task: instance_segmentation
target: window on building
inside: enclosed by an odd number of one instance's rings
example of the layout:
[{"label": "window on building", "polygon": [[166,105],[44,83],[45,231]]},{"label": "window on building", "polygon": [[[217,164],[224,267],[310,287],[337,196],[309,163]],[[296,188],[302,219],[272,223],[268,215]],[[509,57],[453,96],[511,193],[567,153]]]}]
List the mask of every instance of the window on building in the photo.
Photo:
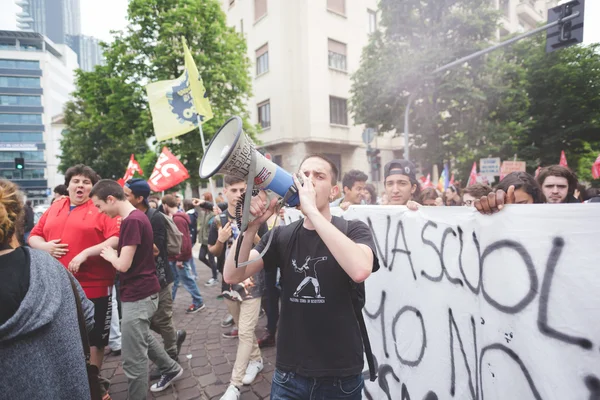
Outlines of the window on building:
[{"label": "window on building", "polygon": [[504,17],[510,20],[510,9],[509,0],[500,0],[499,5],[500,10],[503,14]]},{"label": "window on building", "polygon": [[328,39],[328,61],[329,67],[335,69],[343,71],[347,71],[346,54],[346,44],[330,39]]},{"label": "window on building", "polygon": [[36,143],[43,143],[43,133],[39,132],[0,132],[0,142],[19,143],[27,142]]},{"label": "window on building", "polygon": [[203,189],[207,189],[208,187],[208,182],[204,181],[201,181],[200,186]]},{"label": "window on building", "polygon": [[263,102],[258,104],[258,121],[262,128],[265,129],[270,127],[271,125],[270,104],[270,100],[267,100]]},{"label": "window on building", "polygon": [[41,114],[0,114],[0,124],[42,124],[42,118]]},{"label": "window on building", "polygon": [[272,162],[279,166],[282,167],[282,155],[274,155],[273,158]]},{"label": "window on building", "polygon": [[28,77],[14,77],[0,76],[0,87],[8,87],[31,88],[40,88],[40,78]]},{"label": "window on building", "polygon": [[8,95],[0,95],[0,105],[7,106],[41,106],[41,96],[30,96]]},{"label": "window on building", "polygon": [[[224,185],[224,179],[222,175],[217,175],[215,179],[215,183],[216,187],[223,187]],[[215,200],[216,202],[216,199]]]},{"label": "window on building", "polygon": [[13,170],[15,169],[0,170],[0,177],[7,179],[44,179],[44,169],[31,169],[27,168],[22,171]]},{"label": "window on building", "polygon": [[243,19],[240,19],[240,32],[243,36],[244,32],[244,23]]},{"label": "window on building", "polygon": [[18,60],[0,59],[0,68],[21,69],[40,69],[39,61],[35,60],[34,61],[26,60]]},{"label": "window on building", "polygon": [[377,15],[376,11],[370,10],[368,10],[368,19],[369,33],[374,33],[377,29]]},{"label": "window on building", "polygon": [[267,0],[254,0],[255,20],[256,22],[267,14]]},{"label": "window on building", "polygon": [[330,96],[330,124],[342,125],[346,126],[348,125],[347,104],[347,100],[339,97]]},{"label": "window on building", "polygon": [[327,8],[328,10],[342,15],[346,15],[346,11],[345,6],[346,1],[344,0],[327,0]]},{"label": "window on building", "polygon": [[259,76],[269,71],[269,58],[268,43],[256,50],[256,75]]},{"label": "window on building", "polygon": [[44,151],[0,151],[0,161],[6,162],[7,161],[13,162],[15,158],[19,157],[23,157],[27,166],[27,161],[44,161]]},{"label": "window on building", "polygon": [[41,124],[41,115],[36,116],[27,114],[0,114],[0,124],[34,124],[36,123]]}]

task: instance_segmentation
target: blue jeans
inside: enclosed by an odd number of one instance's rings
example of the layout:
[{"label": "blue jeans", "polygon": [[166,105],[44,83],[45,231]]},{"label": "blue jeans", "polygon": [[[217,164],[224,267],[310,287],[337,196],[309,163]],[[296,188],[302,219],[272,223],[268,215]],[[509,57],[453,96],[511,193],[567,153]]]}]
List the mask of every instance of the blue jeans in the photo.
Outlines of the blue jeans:
[{"label": "blue jeans", "polygon": [[195,281],[192,276],[192,273],[190,260],[183,262],[183,268],[178,268],[175,261],[170,261],[169,263],[173,271],[174,279],[173,289],[172,294],[173,300],[175,300],[179,281],[181,279],[182,284],[192,297],[194,306],[198,306],[203,304],[203,300],[199,289]]},{"label": "blue jeans", "polygon": [[319,400],[340,399],[361,400],[364,383],[362,375],[358,375],[340,378],[336,377],[314,378],[309,378],[298,375],[293,372],[286,372],[276,369],[273,375],[270,400]]}]

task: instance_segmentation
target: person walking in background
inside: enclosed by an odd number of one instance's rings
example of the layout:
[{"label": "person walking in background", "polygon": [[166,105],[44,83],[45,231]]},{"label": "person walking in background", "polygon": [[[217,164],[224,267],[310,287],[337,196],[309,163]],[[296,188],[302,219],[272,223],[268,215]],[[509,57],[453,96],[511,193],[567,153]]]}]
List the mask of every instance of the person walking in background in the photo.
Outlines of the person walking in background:
[{"label": "person walking in background", "polygon": [[[189,230],[189,234],[191,241],[192,249],[197,240],[198,220],[198,213],[190,199],[183,199],[183,206],[184,210],[188,215],[190,219]],[[193,278],[196,281],[198,276],[193,255],[190,260]]]},{"label": "person walking in background", "polygon": [[[197,239],[200,244],[199,260],[211,268],[212,276],[204,285],[208,287],[218,285],[218,271],[216,257],[208,251],[208,240],[210,227],[213,222],[215,215],[213,211],[213,198],[211,192],[206,192],[201,195],[200,201],[195,203],[197,204],[196,209],[198,215],[197,226]],[[209,205],[208,207],[204,207],[205,203]]]},{"label": "person walking in background", "polygon": [[[153,208],[149,207],[150,186],[144,179],[135,178],[127,181],[123,189],[129,203],[147,216],[152,226],[155,262],[157,275],[161,289],[159,293],[158,308],[151,321],[150,329],[161,335],[165,350],[173,360],[177,361],[181,347],[186,338],[187,334],[185,330],[175,330],[173,319],[173,300],[172,293],[173,289],[174,275],[168,261],[168,257],[166,215]],[[150,371],[150,380],[160,379],[160,371],[156,367]]]},{"label": "person walking in background", "polygon": [[162,200],[164,209],[168,216],[172,218],[177,227],[183,236],[182,241],[181,253],[177,256],[169,257],[169,261],[171,268],[175,275],[175,283],[173,287],[173,300],[175,299],[177,291],[178,281],[181,280],[182,284],[192,297],[193,302],[186,311],[188,313],[195,313],[206,308],[199,289],[192,275],[191,263],[192,253],[192,248],[189,230],[190,219],[186,213],[179,210],[176,196],[170,195],[165,195]]},{"label": "person walking in background", "polygon": [[152,226],[147,216],[128,202],[123,189],[116,181],[104,179],[98,182],[92,190],[90,196],[100,212],[114,218],[119,215],[122,219],[117,250],[107,246],[101,251],[101,256],[119,272],[121,301],[123,313],[122,322],[122,345],[123,369],[128,379],[128,394],[130,400],[146,399],[148,387],[148,359],[154,362],[161,371],[161,379],[149,388],[153,392],[159,392],[166,389],[183,374],[183,368],[171,358],[150,332],[151,321],[158,308],[160,287],[154,260]]},{"label": "person walking in background", "polygon": [[[87,296],[94,304],[94,327],[89,334],[89,341],[91,348],[91,363],[101,369],[104,356],[104,348],[108,345],[112,311],[112,288],[115,277],[115,269],[99,255],[104,247],[116,248],[118,243],[119,227],[117,219],[101,214],[94,205],[90,197],[91,188],[100,179],[93,169],[81,163],[68,169],[65,174],[65,182],[68,188],[69,196],[56,201],[51,206],[42,216],[30,234],[29,243],[32,248],[45,251],[60,261],[75,277],[80,283]],[[100,376],[102,393],[107,396],[109,381]]]},{"label": "person walking in background", "polygon": [[26,244],[29,238],[31,231],[34,226],[34,214],[31,201],[27,200],[25,203],[24,210],[25,217],[24,218],[24,243]]},{"label": "person walking in background", "polygon": [[72,282],[81,301],[85,327],[89,331],[94,327],[94,305],[86,296],[80,285],[62,265],[46,251],[22,247],[19,242],[23,214],[22,197],[16,185],[7,180],[0,179],[0,277],[0,372],[1,398],[16,400],[51,399],[90,399],[90,390],[78,320],[78,315]]}]

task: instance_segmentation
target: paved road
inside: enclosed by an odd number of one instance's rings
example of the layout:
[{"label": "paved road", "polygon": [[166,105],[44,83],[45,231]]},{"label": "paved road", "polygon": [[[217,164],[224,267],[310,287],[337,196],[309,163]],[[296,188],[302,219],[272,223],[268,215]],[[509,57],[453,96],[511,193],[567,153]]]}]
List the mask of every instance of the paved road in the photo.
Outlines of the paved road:
[{"label": "paved road", "polygon": [[[163,392],[154,394],[149,392],[147,399],[178,399],[182,400],[195,399],[219,399],[229,384],[230,377],[237,350],[237,339],[226,339],[221,336],[227,329],[221,328],[220,323],[228,311],[224,301],[216,298],[220,291],[220,285],[208,288],[203,285],[210,277],[210,269],[196,260],[199,287],[206,304],[206,309],[190,316],[184,312],[191,303],[191,297],[183,287],[179,288],[174,306],[174,321],[176,329],[186,329],[187,338],[182,347],[179,360],[184,369],[183,378]],[[268,399],[275,362],[275,348],[263,349],[264,369],[251,386],[246,386],[242,389],[241,400]],[[108,355],[105,359],[101,374],[111,380],[110,395],[115,400],[122,400],[127,398],[127,383],[122,367],[121,358]],[[258,320],[257,337],[262,336],[266,323],[266,316]],[[197,248],[193,254],[198,255]]]}]

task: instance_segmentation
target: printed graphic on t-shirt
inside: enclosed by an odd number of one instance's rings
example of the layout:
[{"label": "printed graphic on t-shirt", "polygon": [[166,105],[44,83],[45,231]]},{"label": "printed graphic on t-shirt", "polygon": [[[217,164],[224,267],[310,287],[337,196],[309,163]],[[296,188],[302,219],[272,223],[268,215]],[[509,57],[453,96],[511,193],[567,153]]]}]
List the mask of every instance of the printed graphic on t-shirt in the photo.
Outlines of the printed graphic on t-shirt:
[{"label": "printed graphic on t-shirt", "polygon": [[292,258],[292,265],[295,272],[305,276],[297,287],[290,301],[298,303],[309,303],[313,304],[318,303],[325,303],[325,298],[321,293],[321,287],[318,279],[317,268],[319,262],[328,260],[327,256],[311,258],[311,256],[307,256],[304,263],[299,267],[296,260]]}]

